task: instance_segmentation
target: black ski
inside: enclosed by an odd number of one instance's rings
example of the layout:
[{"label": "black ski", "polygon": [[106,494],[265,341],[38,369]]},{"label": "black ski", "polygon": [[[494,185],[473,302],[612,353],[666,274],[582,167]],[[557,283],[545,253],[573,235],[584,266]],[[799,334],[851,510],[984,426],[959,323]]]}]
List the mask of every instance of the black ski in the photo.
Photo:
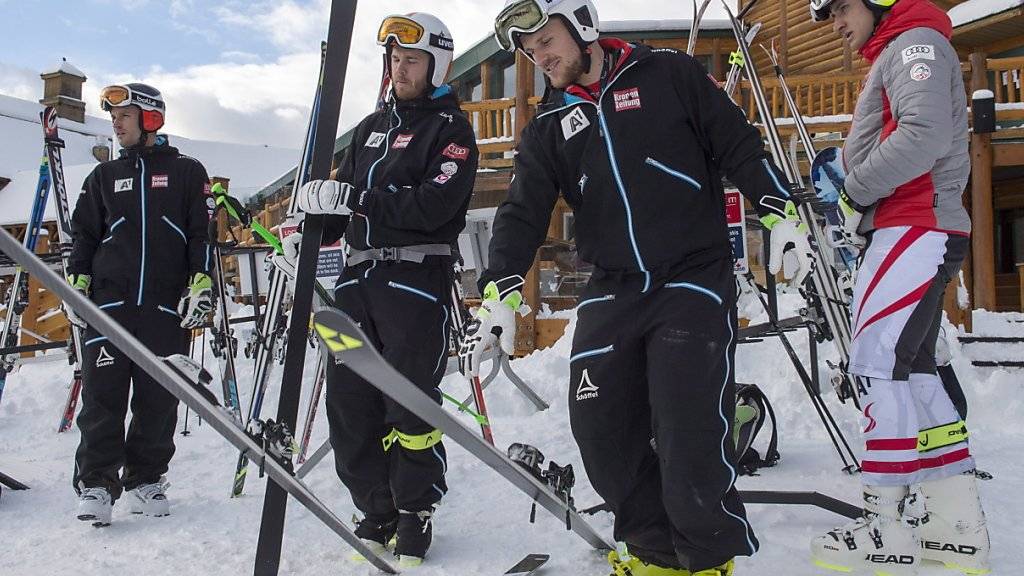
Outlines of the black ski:
[{"label": "black ski", "polygon": [[528,554],[515,565],[503,574],[510,575],[527,576],[533,573],[544,565],[549,559],[549,554]]},{"label": "black ski", "polygon": [[[320,215],[306,215],[303,226],[303,240],[296,269],[293,305],[290,318],[277,421],[294,430],[297,419],[308,334],[308,324],[312,308],[313,284],[317,281],[315,272],[322,234],[324,217]],[[356,0],[333,0],[331,4],[326,55],[320,84],[322,88],[320,107],[317,117],[310,172],[310,179],[327,179],[330,172],[341,105],[356,11]],[[287,501],[286,494],[277,484],[268,482],[254,569],[255,576],[274,576],[278,575]],[[291,472],[291,461],[287,466]]]},{"label": "black ski", "polygon": [[574,531],[595,549],[613,549],[612,545],[579,516],[565,492],[555,493],[550,485],[495,448],[449,413],[386,362],[351,318],[337,309],[318,312],[314,319],[314,327],[321,341],[322,350],[331,355],[395,401],[437,429],[471,453],[558,518],[564,519],[568,528]]},{"label": "black ski", "polygon": [[26,249],[4,229],[0,234],[0,249],[22,266],[45,287],[74,309],[87,323],[95,328],[130,359],[172,394],[203,418],[214,430],[260,465],[274,482],[270,483],[291,495],[377,568],[392,575],[398,572],[392,566],[371,551],[305,484],[294,477],[290,464],[290,446],[280,438],[291,436],[282,426],[270,422],[262,423],[257,431],[249,432],[239,426],[225,410],[217,405],[210,392],[194,381],[190,381],[175,360],[179,361],[201,373],[201,367],[181,354],[167,360],[155,355],[136,338],[49,268],[44,261]]}]

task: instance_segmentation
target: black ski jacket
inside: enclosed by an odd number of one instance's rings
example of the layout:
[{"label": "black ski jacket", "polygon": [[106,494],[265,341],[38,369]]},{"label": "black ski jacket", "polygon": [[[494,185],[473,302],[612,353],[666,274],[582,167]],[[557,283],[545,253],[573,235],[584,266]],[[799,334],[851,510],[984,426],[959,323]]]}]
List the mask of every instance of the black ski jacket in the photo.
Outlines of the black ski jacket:
[{"label": "black ski jacket", "polygon": [[618,274],[643,273],[645,290],[691,265],[732,255],[726,222],[722,175],[729,177],[762,215],[782,213],[789,195],[780,172],[766,157],[760,135],[696,60],[676,50],[652,48],[615,39],[603,39],[602,47],[616,56],[607,68],[607,79],[596,100],[579,85],[551,93],[521,136],[508,197],[496,213],[489,250],[489,268],[480,278],[481,291],[488,281],[527,272],[546,234],[553,208],[560,192],[574,212],[576,242],[580,257],[603,271]]},{"label": "black ski jacket", "polygon": [[210,273],[212,254],[208,243],[207,226],[214,205],[206,170],[199,161],[181,154],[168,143],[166,136],[160,134],[154,147],[122,150],[120,158],[99,164],[86,179],[72,218],[73,247],[68,267],[69,274],[91,274],[93,290],[108,287],[124,294],[126,303],[141,306],[149,296],[158,295],[153,305],[175,302],[192,274],[198,272]]},{"label": "black ski jacket", "polygon": [[356,127],[350,147],[336,175],[336,180],[353,185],[360,193],[351,195],[347,204],[353,211],[353,218],[329,216],[325,221],[323,244],[333,244],[345,234],[348,245],[356,249],[409,246],[420,244],[453,244],[465,226],[465,217],[472,191],[479,159],[474,132],[447,84],[428,96],[410,101],[393,101],[386,109],[369,115]]}]

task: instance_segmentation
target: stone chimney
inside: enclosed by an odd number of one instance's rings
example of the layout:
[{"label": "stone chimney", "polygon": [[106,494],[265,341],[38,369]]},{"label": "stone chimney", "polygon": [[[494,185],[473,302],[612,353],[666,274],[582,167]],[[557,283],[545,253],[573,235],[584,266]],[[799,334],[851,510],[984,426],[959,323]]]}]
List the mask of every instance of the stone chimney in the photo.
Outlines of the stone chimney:
[{"label": "stone chimney", "polygon": [[58,117],[81,123],[85,122],[85,103],[81,100],[82,94],[82,86],[87,78],[82,72],[63,58],[61,64],[54,70],[40,74],[44,82],[44,98],[39,102],[45,106],[54,106],[57,110]]}]

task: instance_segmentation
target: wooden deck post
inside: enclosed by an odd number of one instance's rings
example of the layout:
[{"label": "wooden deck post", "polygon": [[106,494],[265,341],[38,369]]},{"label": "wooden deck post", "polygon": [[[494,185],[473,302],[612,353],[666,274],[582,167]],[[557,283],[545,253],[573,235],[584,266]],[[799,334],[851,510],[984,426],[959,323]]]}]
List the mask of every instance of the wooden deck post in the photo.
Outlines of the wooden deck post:
[{"label": "wooden deck post", "polygon": [[[995,289],[994,216],[993,211],[992,180],[993,153],[991,143],[991,134],[971,134],[971,196],[972,238],[971,245],[973,283],[972,300],[972,308],[977,309],[996,310]],[[985,53],[976,52],[971,54],[970,59],[972,70],[971,91],[988,89],[987,65]]]}]

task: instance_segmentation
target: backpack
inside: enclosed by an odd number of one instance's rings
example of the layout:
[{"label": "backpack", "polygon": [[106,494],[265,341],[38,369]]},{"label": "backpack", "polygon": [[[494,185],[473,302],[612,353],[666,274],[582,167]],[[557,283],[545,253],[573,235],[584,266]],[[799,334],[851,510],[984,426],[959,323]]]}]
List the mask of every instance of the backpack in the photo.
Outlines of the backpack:
[{"label": "backpack", "polygon": [[[736,409],[734,421],[734,437],[738,470],[741,475],[755,475],[758,468],[775,466],[780,458],[778,450],[777,425],[775,414],[766,396],[757,385],[736,383]],[[765,415],[771,422],[771,436],[763,458],[752,445],[765,422]]]}]

